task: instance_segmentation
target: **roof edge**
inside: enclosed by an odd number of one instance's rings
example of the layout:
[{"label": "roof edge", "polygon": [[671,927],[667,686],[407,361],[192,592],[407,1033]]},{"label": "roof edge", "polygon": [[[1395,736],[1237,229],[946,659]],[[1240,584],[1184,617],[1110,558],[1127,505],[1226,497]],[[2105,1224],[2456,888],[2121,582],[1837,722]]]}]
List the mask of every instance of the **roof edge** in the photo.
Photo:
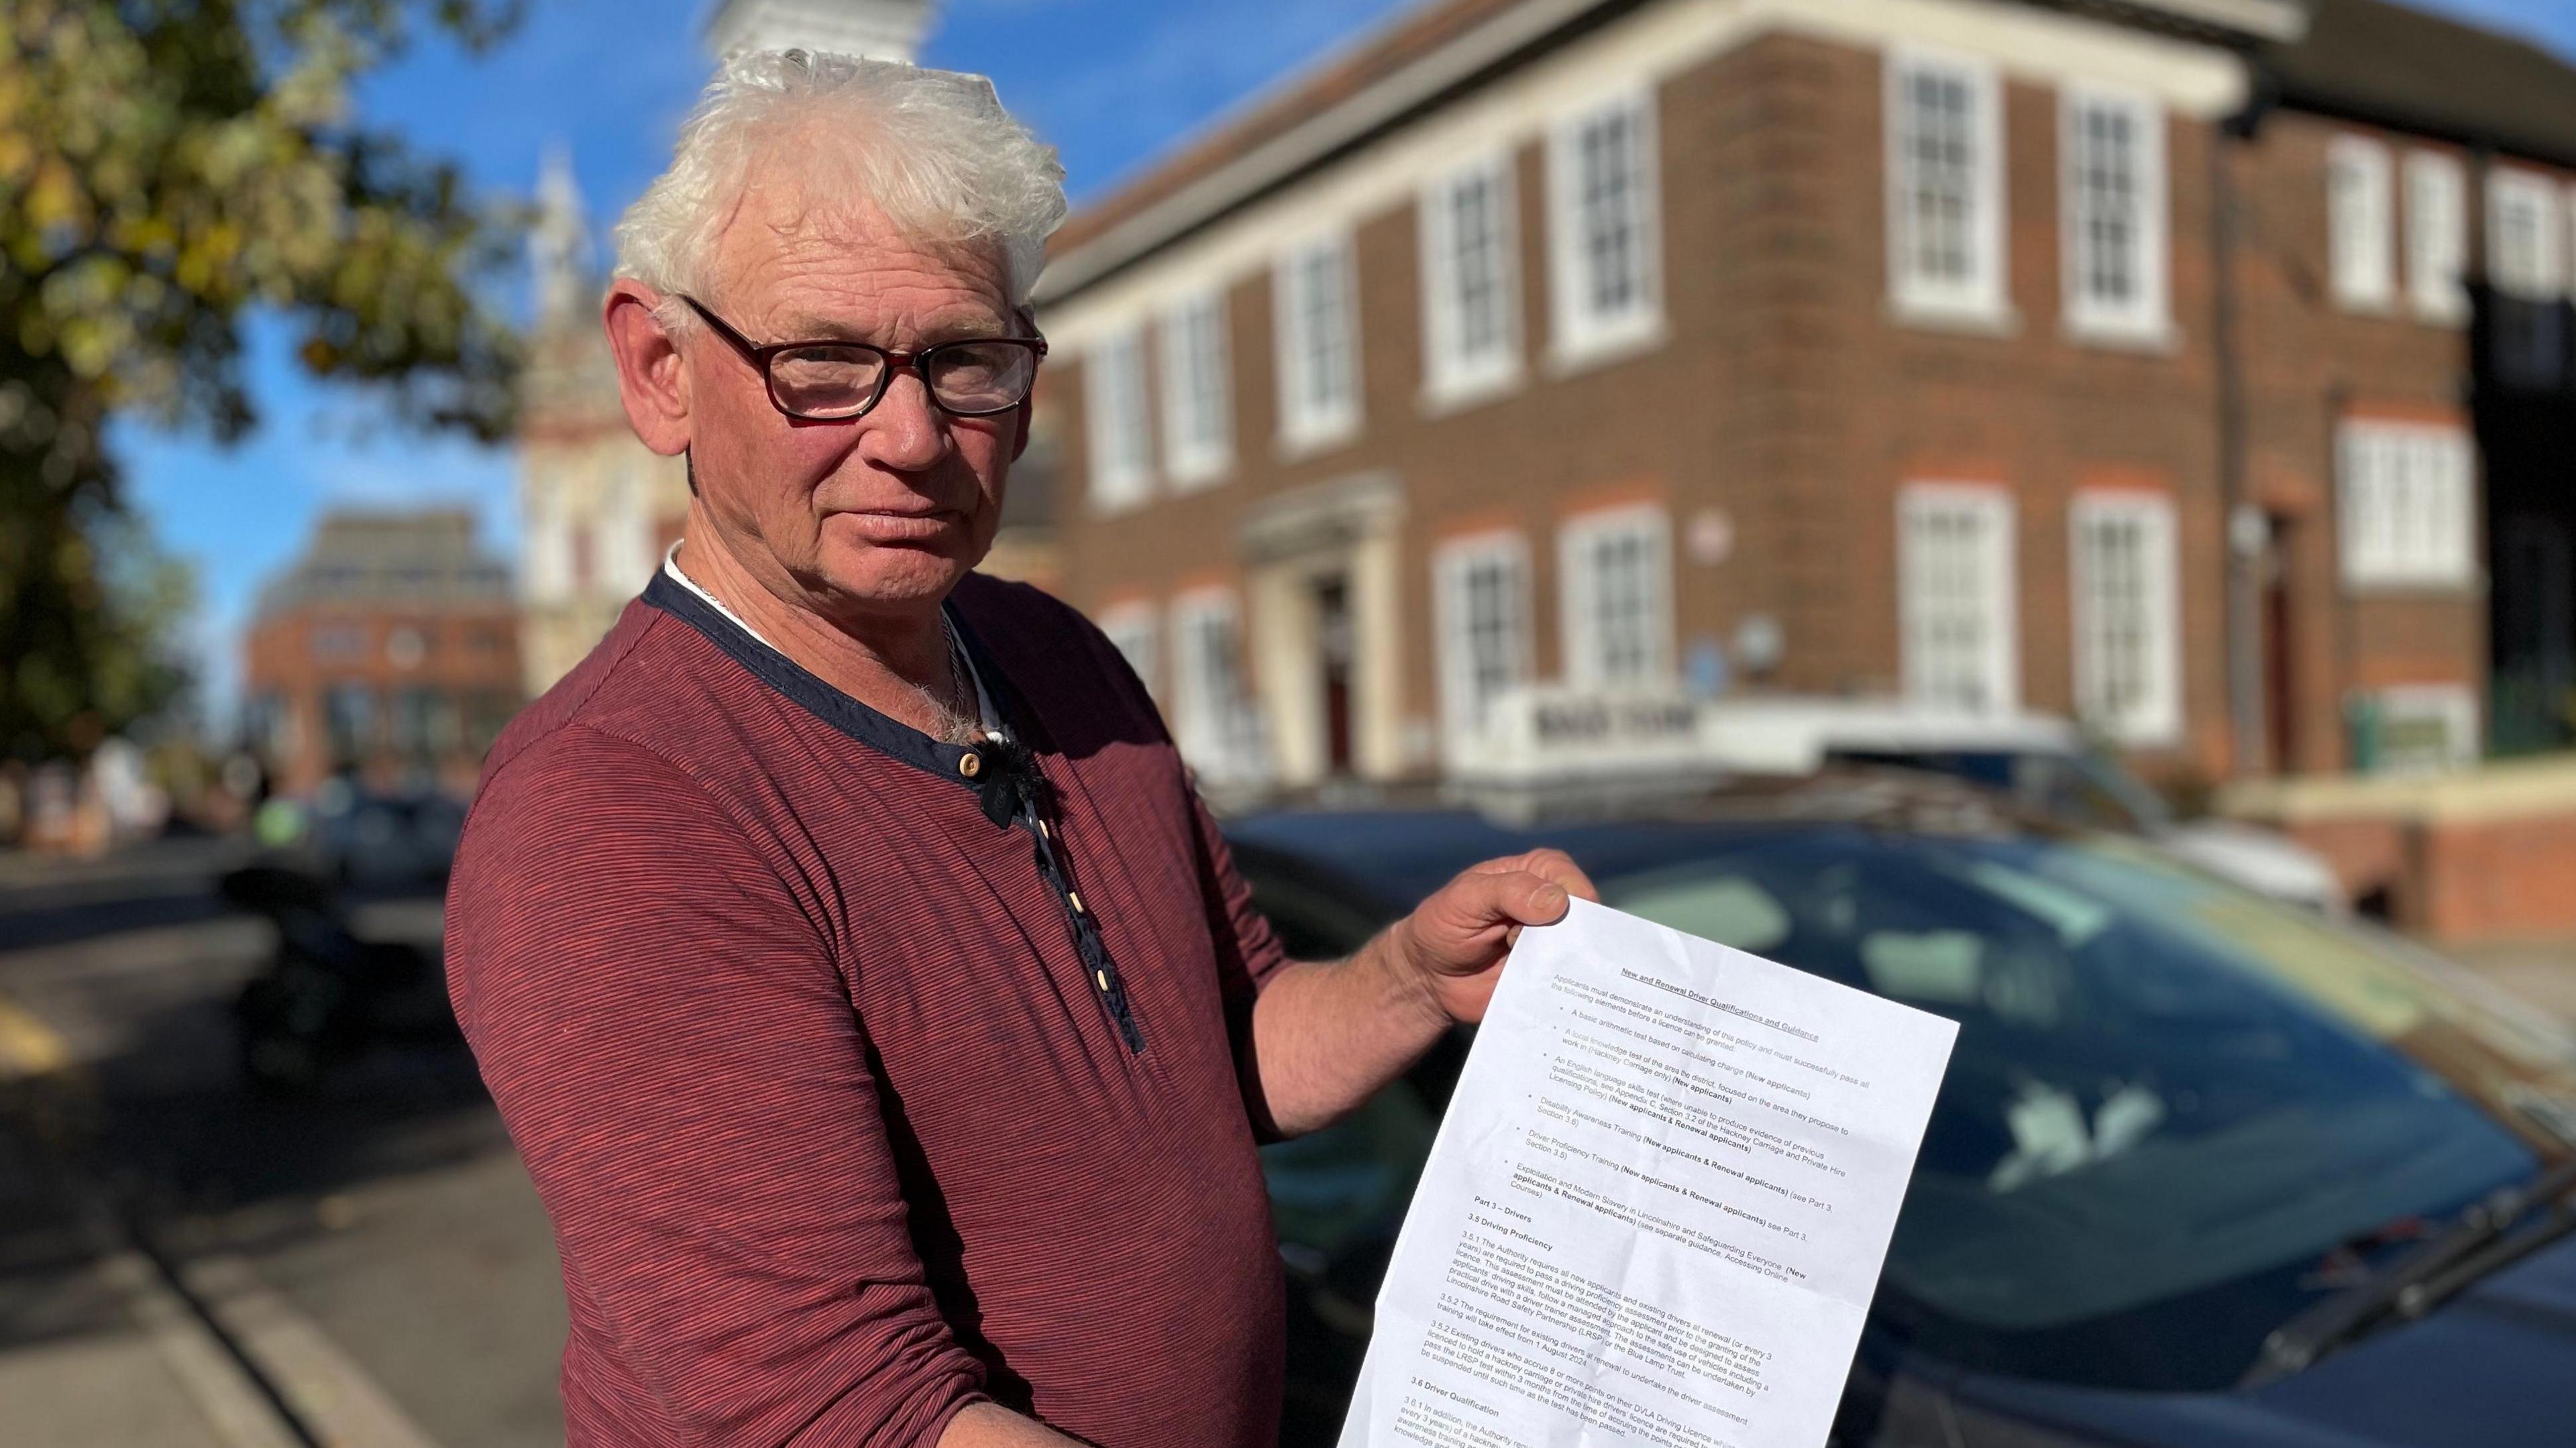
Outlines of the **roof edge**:
[{"label": "roof edge", "polygon": [[1048,263],[1037,284],[1034,299],[1040,306],[1082,290],[1173,236],[1214,217],[1305,168],[1548,35],[1619,0],[1526,0],[1354,94],[1260,144]]},{"label": "roof edge", "polygon": [[2296,0],[2124,0],[2126,8],[2264,41],[2291,45],[2305,38],[2311,22],[2307,8]]}]

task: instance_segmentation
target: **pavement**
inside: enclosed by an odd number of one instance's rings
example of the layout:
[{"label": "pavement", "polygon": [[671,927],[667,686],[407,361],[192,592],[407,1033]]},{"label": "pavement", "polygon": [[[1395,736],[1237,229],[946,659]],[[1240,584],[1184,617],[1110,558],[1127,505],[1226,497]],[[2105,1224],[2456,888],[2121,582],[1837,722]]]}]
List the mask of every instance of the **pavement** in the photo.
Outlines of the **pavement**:
[{"label": "pavement", "polygon": [[[563,1442],[555,1373],[565,1324],[547,1221],[459,1043],[382,1049],[296,1098],[253,1093],[238,1072],[229,1002],[273,947],[266,923],[230,913],[211,891],[213,875],[242,858],[236,846],[174,842],[83,866],[0,857],[0,1443],[89,1448],[208,1444],[220,1448],[543,1448]],[[434,945],[440,921],[434,897],[376,907],[364,929]]]}]

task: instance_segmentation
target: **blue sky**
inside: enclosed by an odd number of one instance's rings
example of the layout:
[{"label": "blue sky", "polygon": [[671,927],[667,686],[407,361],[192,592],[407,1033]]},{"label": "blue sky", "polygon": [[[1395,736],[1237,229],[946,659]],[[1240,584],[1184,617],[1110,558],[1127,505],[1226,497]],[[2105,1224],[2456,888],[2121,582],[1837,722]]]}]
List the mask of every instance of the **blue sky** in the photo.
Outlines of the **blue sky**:
[{"label": "blue sky", "polygon": [[[252,378],[265,426],[228,450],[199,437],[123,427],[115,438],[131,498],[164,545],[194,565],[201,594],[191,653],[200,661],[217,721],[230,706],[239,633],[258,582],[297,552],[316,512],[333,503],[462,503],[475,508],[496,548],[516,549],[510,454],[388,427],[360,395],[303,380],[288,354],[285,328],[253,322]],[[1062,150],[1078,202],[1257,90],[1409,6],[1412,0],[946,0],[923,60],[993,75],[1004,102]],[[568,144],[595,226],[614,218],[662,165],[674,130],[708,71],[695,37],[707,0],[534,0],[530,22],[499,51],[476,60],[431,43],[368,80],[358,96],[362,114],[424,149],[460,160],[478,187],[525,194],[550,141]],[[2534,35],[2576,55],[2576,0],[2436,0],[2435,7]]]}]

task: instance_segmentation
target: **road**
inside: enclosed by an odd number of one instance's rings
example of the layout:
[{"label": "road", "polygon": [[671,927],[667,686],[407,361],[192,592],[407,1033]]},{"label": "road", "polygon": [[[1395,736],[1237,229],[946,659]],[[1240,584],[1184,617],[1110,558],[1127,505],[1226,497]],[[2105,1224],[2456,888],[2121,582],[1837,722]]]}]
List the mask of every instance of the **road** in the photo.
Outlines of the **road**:
[{"label": "road", "polygon": [[[326,1442],[531,1448],[563,1441],[554,1374],[565,1322],[546,1220],[460,1045],[386,1049],[346,1069],[308,1097],[280,1099],[248,1091],[238,1073],[228,1003],[271,948],[270,926],[225,911],[210,882],[236,855],[222,844],[172,841],[95,868],[49,868],[14,860],[0,874],[0,1421],[53,1425],[34,1441],[68,1444]],[[437,902],[426,898],[372,909],[369,933],[435,942]],[[263,1427],[219,1422],[228,1411],[273,1419]]]}]

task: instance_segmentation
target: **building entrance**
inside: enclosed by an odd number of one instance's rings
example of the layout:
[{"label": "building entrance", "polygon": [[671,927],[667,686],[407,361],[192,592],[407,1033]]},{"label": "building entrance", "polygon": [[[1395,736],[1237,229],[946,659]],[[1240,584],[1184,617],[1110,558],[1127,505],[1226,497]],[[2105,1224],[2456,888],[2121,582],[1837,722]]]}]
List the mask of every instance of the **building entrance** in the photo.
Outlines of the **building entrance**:
[{"label": "building entrance", "polygon": [[1339,778],[1389,779],[1407,768],[1400,714],[1397,587],[1402,490],[1389,475],[1368,474],[1277,495],[1249,512],[1237,533],[1250,609],[1253,664],[1277,783],[1300,788]]}]

